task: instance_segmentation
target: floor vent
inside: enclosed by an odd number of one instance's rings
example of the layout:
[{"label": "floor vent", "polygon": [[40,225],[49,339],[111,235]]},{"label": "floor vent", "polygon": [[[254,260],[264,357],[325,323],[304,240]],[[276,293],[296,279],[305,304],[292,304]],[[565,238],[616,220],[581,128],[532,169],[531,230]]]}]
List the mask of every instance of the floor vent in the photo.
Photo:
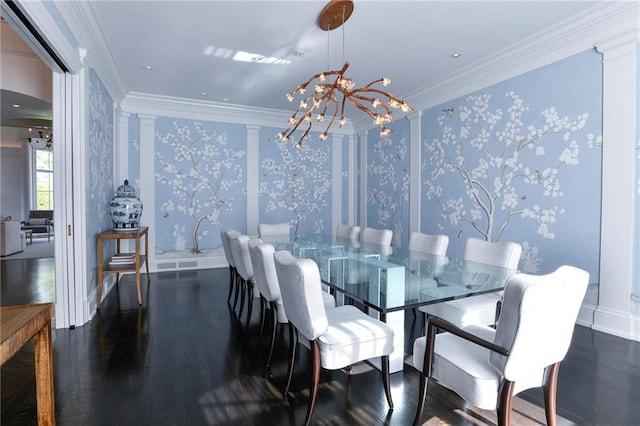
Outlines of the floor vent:
[{"label": "floor vent", "polygon": [[176,263],[172,262],[170,263],[158,263],[157,265],[157,269],[174,269],[177,267]]},{"label": "floor vent", "polygon": [[178,265],[179,268],[194,268],[198,266],[198,262],[196,261],[191,261],[187,262],[179,262]]}]

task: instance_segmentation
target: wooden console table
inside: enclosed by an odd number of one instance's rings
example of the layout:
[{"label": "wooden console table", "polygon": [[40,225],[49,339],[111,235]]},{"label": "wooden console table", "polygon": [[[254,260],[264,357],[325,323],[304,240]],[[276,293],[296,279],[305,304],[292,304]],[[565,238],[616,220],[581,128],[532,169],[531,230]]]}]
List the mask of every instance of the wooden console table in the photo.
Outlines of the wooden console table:
[{"label": "wooden console table", "polygon": [[[100,309],[104,275],[111,273],[116,273],[116,284],[118,284],[120,273],[131,272],[135,272],[138,303],[142,304],[140,281],[140,270],[143,262],[146,266],[147,282],[150,283],[149,266],[146,257],[148,253],[148,227],[141,227],[137,230],[125,231],[109,231],[103,232],[97,235],[97,244],[98,248],[97,257],[97,274],[98,284],[97,309]],[[111,265],[105,260],[103,254],[103,243],[107,240],[116,240],[116,254],[121,254],[120,249],[120,241],[127,239],[135,239],[135,260],[133,264]],[[144,253],[140,253],[140,239],[144,236]]]},{"label": "wooden console table", "polygon": [[55,425],[55,406],[52,345],[51,336],[51,320],[54,315],[54,307],[53,303],[0,307],[0,316],[1,343],[0,350],[0,365],[3,364],[19,351],[31,338],[35,337],[35,369],[37,416],[39,425]]}]

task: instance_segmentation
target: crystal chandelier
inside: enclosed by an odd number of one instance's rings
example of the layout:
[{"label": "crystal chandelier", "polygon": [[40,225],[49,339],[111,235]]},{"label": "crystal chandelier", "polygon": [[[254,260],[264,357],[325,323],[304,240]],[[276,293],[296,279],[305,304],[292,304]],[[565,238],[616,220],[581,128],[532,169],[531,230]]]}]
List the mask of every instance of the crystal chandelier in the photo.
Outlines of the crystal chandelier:
[{"label": "crystal chandelier", "polygon": [[[380,135],[384,136],[392,133],[385,125],[393,120],[392,109],[399,109],[404,112],[414,110],[411,106],[403,100],[399,99],[387,91],[375,86],[379,84],[385,87],[391,83],[391,79],[386,77],[375,80],[360,88],[356,88],[354,82],[344,75],[350,64],[346,60],[343,67],[339,70],[321,72],[314,75],[291,92],[286,94],[288,101],[293,102],[296,94],[304,95],[308,87],[313,84],[313,92],[302,98],[296,110],[289,120],[289,128],[277,134],[280,141],[286,142],[301,125],[304,130],[296,145],[300,147],[303,140],[308,139],[313,122],[322,123],[327,123],[323,133],[319,136],[322,141],[327,139],[329,130],[339,115],[338,123],[341,128],[347,122],[344,113],[347,99],[357,108],[365,113],[372,119],[374,124],[380,126]],[[353,10],[353,0],[331,0],[322,11],[319,20],[319,27],[327,32],[339,27],[350,17]]]}]

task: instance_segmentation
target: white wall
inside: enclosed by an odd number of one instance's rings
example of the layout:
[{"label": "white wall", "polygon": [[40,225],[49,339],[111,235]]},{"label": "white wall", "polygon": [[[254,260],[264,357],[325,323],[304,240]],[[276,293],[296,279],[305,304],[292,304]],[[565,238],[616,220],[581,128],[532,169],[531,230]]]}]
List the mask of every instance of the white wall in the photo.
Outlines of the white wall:
[{"label": "white wall", "polygon": [[3,219],[11,215],[13,220],[25,220],[28,207],[28,174],[29,148],[25,140],[21,143],[21,131],[27,130],[7,127],[2,127],[0,135],[0,218]]}]

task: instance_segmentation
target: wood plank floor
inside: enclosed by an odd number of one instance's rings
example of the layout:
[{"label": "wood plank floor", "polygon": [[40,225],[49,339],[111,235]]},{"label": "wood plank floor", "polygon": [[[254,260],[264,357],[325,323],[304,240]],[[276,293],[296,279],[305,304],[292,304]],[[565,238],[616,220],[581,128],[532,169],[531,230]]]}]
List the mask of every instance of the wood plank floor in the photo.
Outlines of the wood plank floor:
[{"label": "wood plank floor", "polygon": [[[264,362],[268,346],[266,338],[259,342],[257,302],[249,330],[244,330],[227,302],[228,271],[224,269],[152,274],[150,286],[143,291],[143,307],[137,305],[134,280],[128,275],[102,304],[102,311],[90,323],[72,330],[54,330],[54,356],[57,423],[63,425],[300,425],[304,419],[308,396],[307,351],[301,347],[290,398],[283,397],[281,391],[285,378],[288,341],[286,327],[280,330],[271,378],[265,371]],[[640,425],[640,344],[577,326],[571,349],[560,370],[558,397],[558,420],[560,425]],[[418,374],[410,365],[402,372],[393,374],[391,379],[395,410],[388,411],[379,373],[365,365],[357,366],[350,377],[342,371],[323,372],[313,423],[321,425],[409,425],[415,413]],[[2,425],[35,425],[35,384],[33,376],[33,346],[29,345],[1,368]],[[53,259],[2,260],[2,306],[53,300]],[[468,407],[459,397],[431,382],[422,421],[429,425],[496,425],[495,413]],[[541,390],[525,391],[515,399],[514,425],[545,424]],[[409,312],[405,331],[416,337],[422,329]],[[405,351],[410,354],[412,339],[408,339]]]}]

